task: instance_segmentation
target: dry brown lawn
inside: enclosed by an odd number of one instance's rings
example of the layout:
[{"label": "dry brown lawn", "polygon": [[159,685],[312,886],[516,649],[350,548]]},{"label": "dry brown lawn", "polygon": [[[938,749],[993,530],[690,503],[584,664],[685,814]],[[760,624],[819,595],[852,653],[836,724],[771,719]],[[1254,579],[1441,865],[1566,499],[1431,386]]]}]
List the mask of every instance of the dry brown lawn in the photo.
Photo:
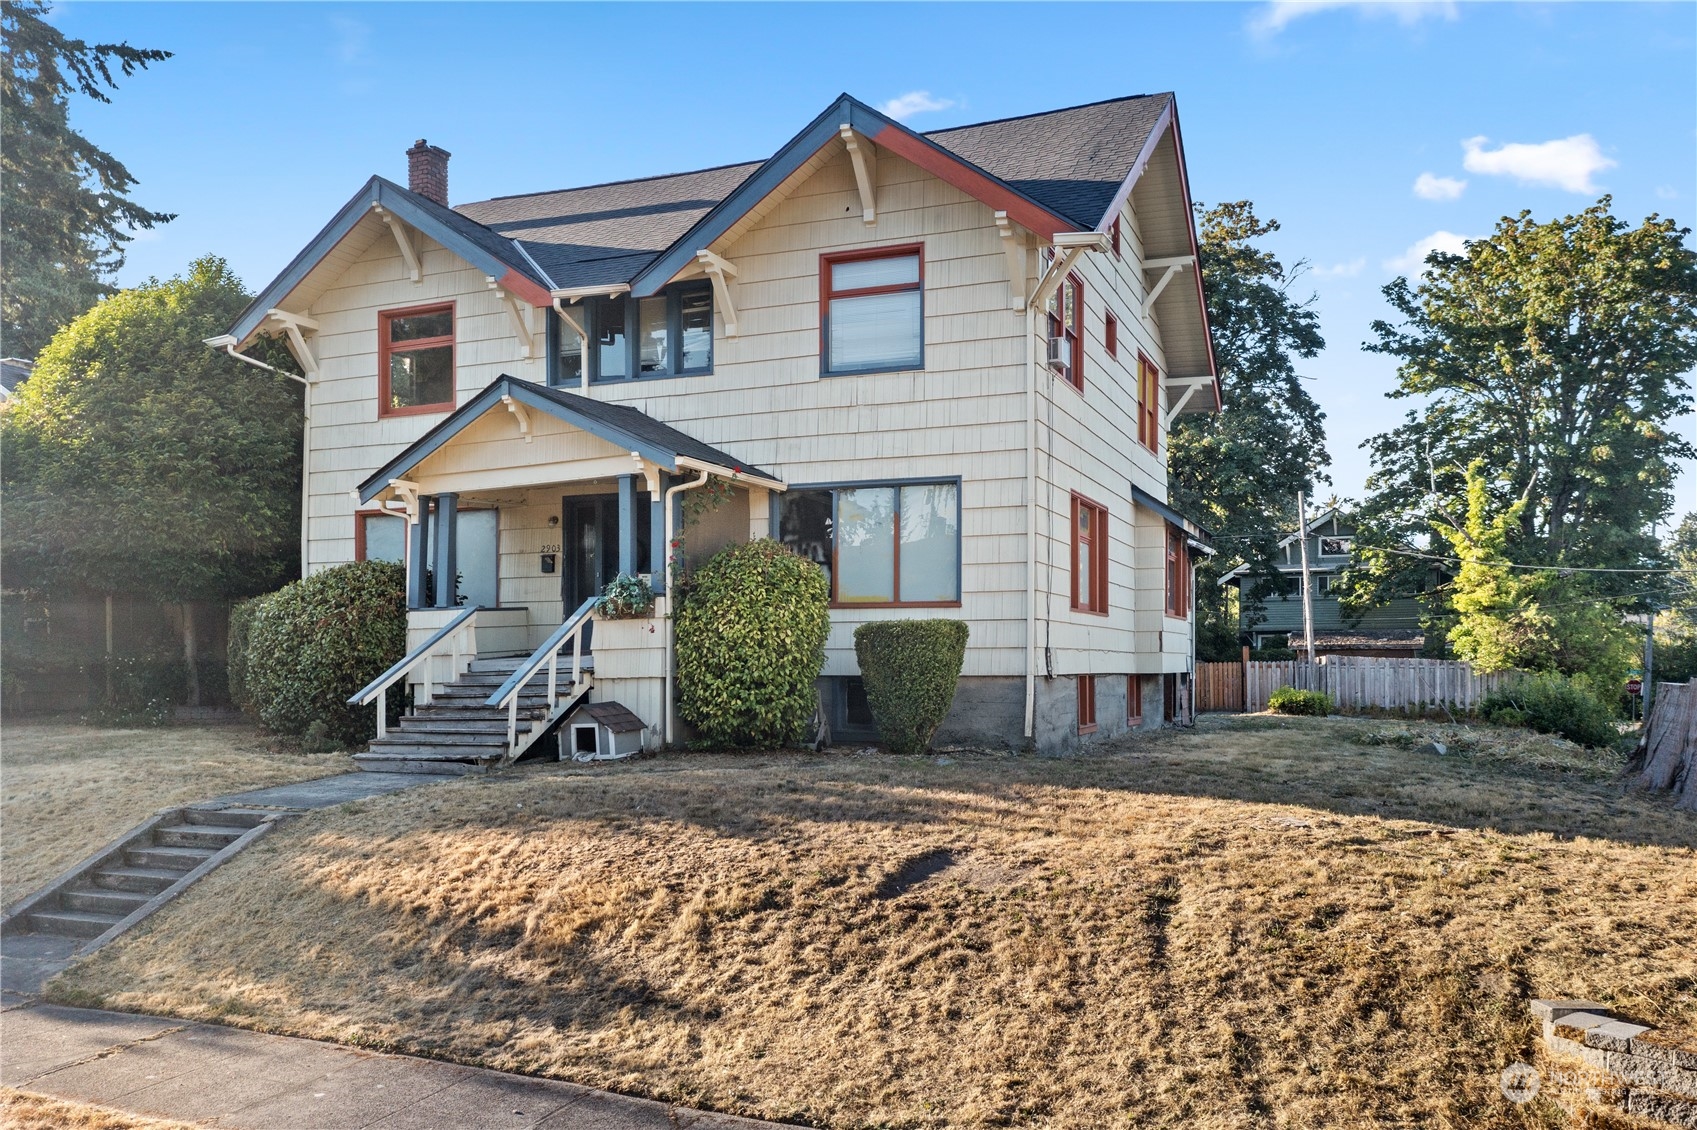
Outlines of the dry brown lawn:
[{"label": "dry brown lawn", "polygon": [[[1654,1025],[1697,1030],[1697,822],[1541,739],[1505,743],[1452,729],[1351,721],[1244,719],[1130,741],[1114,752],[1062,761],[973,757],[679,755],[592,769],[556,766],[396,795],[309,815],[245,853],[136,932],[63,975],[48,990],[55,999],[212,1020],[538,1073],[701,1107],[825,1126],[1515,1127],[1559,1125],[1548,1101],[1511,1107],[1496,1087],[1502,1067],[1533,1056],[1532,996],[1589,996]],[[1442,732],[1460,752],[1441,758],[1397,744]]]},{"label": "dry brown lawn", "polygon": [[346,754],[305,755],[286,751],[252,727],[235,725],[124,730],[72,725],[7,723],[0,739],[0,900],[9,905],[163,807],[201,800],[225,793],[316,778],[352,768]]},{"label": "dry brown lawn", "polygon": [[0,1088],[0,1125],[12,1130],[188,1130],[192,1124],[136,1116],[78,1102],[72,1102],[7,1088]]}]

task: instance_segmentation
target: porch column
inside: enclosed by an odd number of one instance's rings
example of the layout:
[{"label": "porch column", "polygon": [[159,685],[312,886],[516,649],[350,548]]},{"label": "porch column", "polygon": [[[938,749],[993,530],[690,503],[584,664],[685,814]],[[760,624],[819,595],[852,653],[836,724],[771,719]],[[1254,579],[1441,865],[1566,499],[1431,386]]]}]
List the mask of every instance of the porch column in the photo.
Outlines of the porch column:
[{"label": "porch column", "polygon": [[431,520],[431,496],[419,496],[417,500],[417,521],[409,530],[406,596],[408,609],[421,609],[426,607],[426,590],[425,581],[430,562],[429,547],[429,531]]},{"label": "porch column", "polygon": [[622,575],[634,575],[636,571],[636,491],[637,475],[622,475],[618,481],[618,572]]},{"label": "porch column", "polygon": [[435,608],[448,609],[456,606],[457,582],[457,493],[444,493],[436,496],[435,576]]},{"label": "porch column", "polygon": [[656,594],[663,594],[666,590],[666,579],[671,550],[666,541],[663,497],[668,485],[668,474],[663,471],[656,471],[656,488],[651,497],[650,514],[651,532],[650,536],[651,554],[651,587]]}]

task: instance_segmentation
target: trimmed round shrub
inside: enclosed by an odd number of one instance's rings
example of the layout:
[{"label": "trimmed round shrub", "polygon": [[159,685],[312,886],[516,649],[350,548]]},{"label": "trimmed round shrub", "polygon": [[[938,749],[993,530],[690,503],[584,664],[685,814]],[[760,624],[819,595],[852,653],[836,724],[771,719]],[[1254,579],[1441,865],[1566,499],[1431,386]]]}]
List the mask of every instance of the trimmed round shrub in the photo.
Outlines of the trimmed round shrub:
[{"label": "trimmed round shrub", "polygon": [[1335,709],[1332,697],[1324,692],[1300,690],[1287,686],[1277,688],[1268,698],[1268,709],[1276,714],[1325,717]]},{"label": "trimmed round shrub", "polygon": [[822,569],[772,540],[763,539],[727,547],[694,572],[690,590],[675,613],[679,715],[695,727],[704,742],[716,746],[777,747],[803,738],[817,702],[815,682],[824,664],[824,645],[829,626],[829,586]]},{"label": "trimmed round shrub", "polygon": [[857,627],[854,634],[856,653],[869,706],[887,748],[897,754],[923,754],[950,709],[955,696],[970,627],[960,620],[937,619],[870,622]]},{"label": "trimmed round shrub", "polygon": [[[368,741],[375,733],[375,712],[371,706],[349,707],[345,700],[404,656],[406,640],[405,571],[399,564],[367,561],[325,569],[252,602],[242,657],[244,691],[264,727],[299,736],[318,721],[327,740],[344,745]],[[397,718],[403,706],[401,688],[390,688],[390,713]]]},{"label": "trimmed round shrub", "polygon": [[1497,724],[1529,727],[1539,732],[1556,734],[1581,745],[1594,748],[1608,748],[1618,740],[1620,735],[1614,721],[1615,711],[1582,684],[1560,676],[1550,675],[1525,678],[1490,693],[1480,702],[1480,713],[1486,720]]}]

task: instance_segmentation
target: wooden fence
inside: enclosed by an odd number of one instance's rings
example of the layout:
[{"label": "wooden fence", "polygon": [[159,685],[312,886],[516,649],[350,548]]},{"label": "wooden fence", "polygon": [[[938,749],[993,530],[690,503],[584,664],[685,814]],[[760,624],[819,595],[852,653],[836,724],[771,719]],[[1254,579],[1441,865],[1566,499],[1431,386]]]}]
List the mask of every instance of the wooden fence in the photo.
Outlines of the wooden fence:
[{"label": "wooden fence", "polygon": [[1377,709],[1404,710],[1439,704],[1468,711],[1506,680],[1515,677],[1514,673],[1476,674],[1468,663],[1449,660],[1322,656],[1313,665],[1303,661],[1256,661],[1197,664],[1197,711],[1263,711],[1272,692],[1283,686],[1329,693],[1340,709]]}]

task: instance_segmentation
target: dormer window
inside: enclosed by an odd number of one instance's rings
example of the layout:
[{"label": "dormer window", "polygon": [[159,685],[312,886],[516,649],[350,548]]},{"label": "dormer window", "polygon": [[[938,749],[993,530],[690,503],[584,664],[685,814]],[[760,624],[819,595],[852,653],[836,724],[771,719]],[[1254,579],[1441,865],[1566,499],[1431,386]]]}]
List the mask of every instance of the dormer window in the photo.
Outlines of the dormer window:
[{"label": "dormer window", "polygon": [[[585,300],[580,307],[582,324],[590,340],[589,361],[591,382],[602,382],[699,374],[712,370],[713,330],[712,291],[705,283],[673,287],[661,295],[637,300],[625,295]],[[560,386],[580,383],[585,362],[582,339],[568,328],[561,334],[554,382]]]}]

